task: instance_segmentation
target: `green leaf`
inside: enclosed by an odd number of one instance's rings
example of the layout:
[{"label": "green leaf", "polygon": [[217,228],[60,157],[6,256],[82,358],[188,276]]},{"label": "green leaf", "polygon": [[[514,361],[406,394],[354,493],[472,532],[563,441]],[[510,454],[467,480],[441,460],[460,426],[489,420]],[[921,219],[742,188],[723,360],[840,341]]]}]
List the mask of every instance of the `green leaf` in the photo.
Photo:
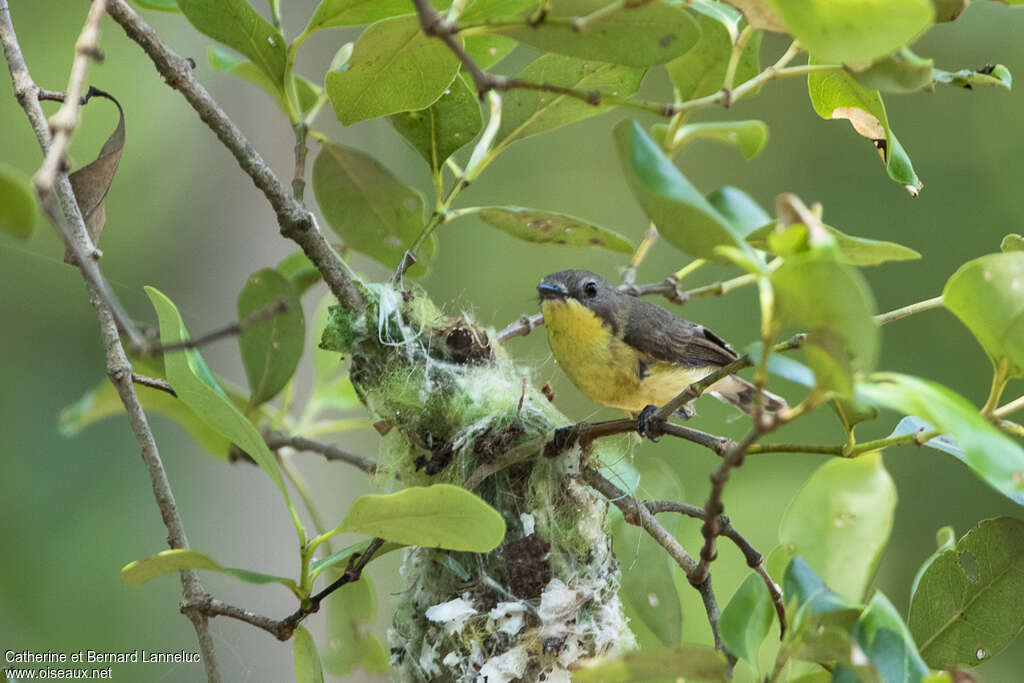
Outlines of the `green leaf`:
[{"label": "green leaf", "polygon": [[251,391],[251,405],[258,405],[272,398],[289,382],[297,367],[305,345],[305,320],[299,296],[287,278],[274,269],[267,268],[257,271],[249,277],[238,298],[237,307],[239,320],[243,320],[280,302],[286,307],[284,311],[269,318],[249,325],[239,335],[238,340],[242,359]]},{"label": "green leaf", "polygon": [[460,61],[442,41],[424,36],[416,16],[404,16],[381,20],[367,28],[356,42],[348,71],[327,73],[325,86],[337,117],[343,125],[405,111],[424,109],[439,99],[450,86],[458,73]]},{"label": "green leaf", "polygon": [[878,671],[884,683],[920,683],[929,672],[929,668],[921,658],[910,633],[896,609],[882,593],[878,591],[856,623],[852,635]]},{"label": "green leaf", "polygon": [[948,84],[971,90],[974,85],[983,85],[1001,87],[1010,90],[1012,86],[1012,76],[1009,70],[1004,65],[990,65],[977,70],[965,69],[954,72],[950,72],[935,68],[933,76],[935,83]]},{"label": "green leaf", "polygon": [[941,555],[947,551],[952,550],[956,547],[956,539],[953,527],[946,526],[939,529],[936,533],[937,550],[929,556],[915,574],[910,593],[911,599],[911,609],[913,606],[913,600],[919,587],[922,578],[924,574]]},{"label": "green leaf", "polygon": [[452,154],[470,142],[483,127],[483,119],[476,93],[463,76],[459,76],[436,102],[426,109],[401,113],[391,117],[391,122],[398,133],[402,135],[425,160],[433,171],[437,171]]},{"label": "green leaf", "polygon": [[321,278],[320,272],[302,251],[296,251],[281,260],[274,268],[289,281],[297,294],[301,296]]},{"label": "green leaf", "polygon": [[808,87],[813,107],[822,119],[847,119],[859,135],[872,141],[886,167],[888,175],[895,181],[903,184],[912,196],[916,196],[923,186],[913,169],[911,162],[889,125],[884,104],[878,91],[864,88],[850,75],[841,71],[824,73],[813,73],[808,76]]},{"label": "green leaf", "polygon": [[38,217],[37,200],[29,178],[17,169],[6,164],[0,164],[0,231],[21,239],[27,239],[33,231]]},{"label": "green leaf", "polygon": [[659,3],[639,5],[624,11],[613,12],[593,21],[582,31],[573,28],[571,18],[584,16],[607,5],[607,0],[552,0],[544,20],[536,26],[531,26],[525,22],[497,27],[492,30],[543,50],[570,56],[637,67],[644,67],[665,63],[689,50],[699,40],[700,30],[696,22],[682,7]]},{"label": "green leaf", "polygon": [[517,238],[529,242],[583,247],[596,246],[616,252],[629,254],[633,252],[634,246],[628,239],[616,232],[568,215],[558,213],[512,206],[506,207],[485,207],[468,211],[478,216],[485,223]]},{"label": "green leaf", "polygon": [[907,48],[902,47],[898,51],[875,61],[865,68],[852,70],[853,77],[864,87],[886,92],[909,93],[925,88],[933,87],[936,80],[933,60],[920,57]]},{"label": "green leaf", "polygon": [[721,263],[730,261],[716,251],[716,247],[725,246],[735,247],[751,258],[753,253],[731,221],[720,214],[674,165],[635,121],[625,119],[615,127],[615,137],[624,174],[630,187],[650,220],[655,223],[661,236],[674,246],[694,256]]},{"label": "green leaf", "polygon": [[[375,636],[369,632],[377,615],[377,594],[372,580],[365,572],[358,581],[347,583],[330,595],[326,603],[327,645],[323,653],[323,663],[328,672],[335,676],[346,676],[355,668],[361,668],[370,673],[385,673],[389,668],[389,653]],[[331,581],[341,576],[341,569],[328,574]]]},{"label": "green leaf", "polygon": [[706,139],[713,140],[738,147],[746,160],[750,160],[759,155],[767,142],[769,134],[767,125],[763,122],[758,120],[745,120],[743,121],[721,121],[687,124],[680,127],[671,147],[675,150],[682,143],[700,139]]},{"label": "green leaf", "polygon": [[255,85],[272,97],[282,111],[287,111],[287,106],[284,96],[283,85],[275,81],[256,65],[252,62],[241,59],[226,50],[217,46],[208,46],[207,55],[209,65],[216,70],[241,78]]},{"label": "green leaf", "polygon": [[718,627],[723,642],[729,651],[748,662],[757,670],[758,664],[758,652],[770,629],[775,613],[771,597],[761,577],[755,574],[749,574],[722,612]]},{"label": "green leaf", "polygon": [[975,407],[960,395],[937,383],[898,373],[874,373],[868,382],[858,384],[858,398],[876,405],[919,417],[934,425],[941,432],[951,434],[965,454],[961,458],[974,472],[991,486],[1019,504],[1024,505],[1024,448],[1002,433],[980,415]]},{"label": "green leaf", "polygon": [[515,40],[499,35],[488,35],[483,35],[466,36],[464,46],[467,53],[480,68],[486,70],[500,62],[510,54],[517,45]]},{"label": "green leaf", "polygon": [[[191,438],[210,454],[227,459],[231,449],[231,442],[215,431],[204,422],[182,401],[166,392],[136,384],[135,390],[147,414],[157,413],[170,419],[186,430]],[[72,437],[93,424],[108,417],[125,413],[116,388],[105,378],[101,383],[89,391],[80,399],[62,410],[59,417],[58,429],[63,436]]]},{"label": "green leaf", "polygon": [[295,630],[292,638],[293,642],[293,657],[296,679],[296,683],[323,683],[324,677],[319,654],[315,642],[305,627],[298,625]]},{"label": "green leaf", "polygon": [[[683,55],[666,64],[669,75],[681,101],[691,100],[715,93],[722,89],[732,49],[733,41],[729,28],[735,29],[735,24],[730,22],[731,16],[722,16],[717,13],[711,14],[701,11],[697,18],[702,33],[697,43]],[[734,78],[734,86],[756,76],[760,70],[759,56],[762,34],[757,32],[748,42],[739,60]],[[718,10],[725,9],[719,6]]]},{"label": "green leaf", "polygon": [[968,262],[959,268],[948,280],[943,292],[943,302],[973,333],[996,366],[1006,360],[1009,364],[1010,377],[1024,377],[1024,251],[986,255]]},{"label": "green leaf", "polygon": [[935,23],[944,23],[954,21],[969,5],[971,0],[931,0],[935,10]]},{"label": "green leaf", "polygon": [[739,235],[747,235],[756,229],[770,222],[771,219],[755,200],[738,188],[727,186],[723,186],[714,190],[707,195],[708,202],[718,211],[720,215],[728,220]]},{"label": "green leaf", "polygon": [[292,579],[270,575],[243,569],[225,568],[205,554],[198,551],[185,549],[169,549],[152,556],[133,561],[121,569],[121,578],[124,584],[130,587],[137,587],[155,578],[184,570],[208,570],[230,575],[245,582],[260,585],[279,583],[294,590],[296,586]]},{"label": "green leaf", "polygon": [[643,650],[629,653],[614,659],[599,657],[589,661],[587,665],[574,671],[571,679],[576,683],[636,683],[665,678],[669,673],[672,677],[723,683],[729,679],[729,666],[722,654],[710,648],[697,645],[684,646],[659,650]]},{"label": "green leaf", "polygon": [[[349,247],[371,257],[390,268],[397,267],[405,252],[422,230],[424,198],[418,191],[401,183],[374,157],[355,149],[325,142],[313,165],[312,182],[317,201],[330,226]],[[420,261],[408,271],[413,276],[424,275],[427,270],[426,265],[435,252],[436,242],[430,239],[419,252]]]},{"label": "green leaf", "polygon": [[801,608],[806,607],[809,613],[816,616],[836,612],[844,612],[856,606],[851,602],[827,586],[811,567],[800,555],[795,555],[789,563],[784,573],[783,588],[783,593],[789,601],[795,599],[796,605]]},{"label": "green leaf", "polygon": [[891,532],[896,501],[895,484],[883,465],[880,452],[853,459],[833,459],[821,466],[792,500],[780,522],[779,539],[791,552],[801,556],[831,588],[853,603],[860,600],[875,568]]},{"label": "green leaf", "polygon": [[983,521],[959,540],[954,549],[942,550],[924,572],[912,600],[908,622],[926,662],[934,668],[973,667],[1001,652],[1024,630],[1024,528],[1024,522],[1006,517]]},{"label": "green leaf", "polygon": [[[415,9],[410,0],[321,0],[304,32],[308,34],[321,29],[331,27],[370,24],[386,18],[414,13]],[[451,0],[431,0],[431,4],[437,9],[445,9],[451,4]]]},{"label": "green leaf", "polygon": [[[875,240],[848,235],[826,224],[824,229],[834,238],[840,261],[855,266],[873,266],[890,261],[915,260],[921,258],[920,253],[908,247],[892,242]],[[773,223],[759,228],[747,236],[747,242],[757,249],[773,252],[768,238],[776,230]],[[788,230],[798,229],[802,231],[806,241],[806,226],[798,223],[787,227]]]},{"label": "green leaf", "polygon": [[526,10],[536,5],[539,0],[470,0],[460,19],[460,24],[465,25],[481,22],[490,18],[502,18],[514,15],[520,15]]},{"label": "green leaf", "polygon": [[1001,251],[1005,253],[1024,251],[1024,238],[1020,234],[1012,233],[1004,237],[1001,243]]},{"label": "green leaf", "polygon": [[[321,559],[314,560],[310,565],[310,579],[315,580],[319,574],[328,569],[335,567],[340,563],[348,560],[354,555],[363,553],[374,540],[369,539],[349,546],[339,551]],[[403,544],[385,543],[374,553],[373,561],[384,555],[398,549],[405,547]]]},{"label": "green leaf", "polygon": [[281,33],[264,19],[244,0],[178,0],[178,6],[192,25],[201,33],[240,52],[247,57],[282,90],[286,63],[286,43]]},{"label": "green leaf", "polygon": [[489,552],[502,542],[505,531],[505,522],[499,513],[475,495],[460,487],[447,484],[439,484],[426,487],[409,487],[393,494],[360,496],[350,507],[336,533],[350,532],[379,537],[397,543],[471,552]]},{"label": "green leaf", "polygon": [[770,0],[792,36],[819,61],[846,63],[864,62],[888,54],[913,41],[933,22],[934,8],[929,0]]},{"label": "green leaf", "polygon": [[[503,95],[501,120],[493,148],[500,149],[512,142],[610,111],[615,105],[603,104],[596,106],[566,95],[521,89],[515,89]],[[644,74],[643,69],[548,54],[534,60],[517,75],[519,79],[585,91],[629,97],[637,92]]]},{"label": "green leaf", "polygon": [[771,281],[775,296],[777,322],[783,325],[795,325],[808,331],[809,335],[803,347],[808,364],[814,369],[819,386],[835,390],[842,397],[852,396],[852,371],[871,371],[877,359],[881,335],[873,320],[875,309],[873,297],[862,275],[852,267],[829,258],[827,254],[817,250],[789,256],[772,274]]},{"label": "green leaf", "polygon": [[[253,424],[246,419],[217,383],[212,373],[197,350],[188,349],[166,353],[164,359],[167,379],[182,401],[202,420],[218,434],[239,446],[265,471],[290,505],[289,497],[276,459]],[[174,303],[157,289],[147,286],[145,290],[158,314],[161,344],[167,346],[189,339],[188,332]]]},{"label": "green leaf", "polygon": [[172,13],[181,13],[176,0],[131,0],[137,5],[142,8]]}]

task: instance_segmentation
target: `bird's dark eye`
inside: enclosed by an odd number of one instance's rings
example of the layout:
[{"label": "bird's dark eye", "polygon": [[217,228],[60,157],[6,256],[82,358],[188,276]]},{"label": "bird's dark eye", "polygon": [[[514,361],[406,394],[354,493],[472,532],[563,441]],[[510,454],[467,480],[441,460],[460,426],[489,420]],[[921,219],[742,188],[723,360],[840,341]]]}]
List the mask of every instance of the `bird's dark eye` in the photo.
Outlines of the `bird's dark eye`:
[{"label": "bird's dark eye", "polygon": [[583,288],[584,292],[587,297],[592,298],[596,296],[598,292],[598,288],[596,282],[590,281],[585,284]]}]

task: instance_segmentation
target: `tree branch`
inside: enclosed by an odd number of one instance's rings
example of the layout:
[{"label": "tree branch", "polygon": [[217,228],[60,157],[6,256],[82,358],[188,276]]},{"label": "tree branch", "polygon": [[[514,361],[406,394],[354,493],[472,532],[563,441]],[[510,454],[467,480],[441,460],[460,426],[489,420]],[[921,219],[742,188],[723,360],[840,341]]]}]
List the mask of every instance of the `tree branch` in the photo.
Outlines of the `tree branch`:
[{"label": "tree branch", "polygon": [[164,44],[150,26],[123,0],[108,0],[107,12],[124,30],[127,36],[144,50],[169,85],[181,93],[203,121],[234,156],[239,165],[264,195],[273,208],[282,235],[296,242],[321,273],[332,293],[350,310],[361,311],[365,306],[365,299],[354,277],[320,231],[313,216],[277,177],[253,146],[193,75],[189,63]]},{"label": "tree branch", "polygon": [[[159,510],[168,534],[168,543],[171,548],[188,548],[188,542],[168,478],[146,416],[134,388],[132,368],[119,337],[114,306],[106,296],[94,262],[82,256],[94,249],[66,175],[59,168],[54,179],[54,193],[68,226],[58,219],[58,224],[67,244],[74,248],[77,263],[87,287],[90,303],[96,311],[101,339],[105,348],[107,374],[115,387],[129,417],[131,428],[148,471]],[[36,94],[38,89],[31,77],[20,49],[11,19],[7,0],[0,0],[0,37],[19,101],[36,133],[45,154],[51,149],[50,133]],[[221,680],[207,618],[199,613],[189,617],[196,632],[208,681],[217,683]],[[201,599],[205,593],[195,571],[181,571],[180,575],[184,602]]]},{"label": "tree branch", "polygon": [[368,458],[346,452],[334,446],[311,440],[301,436],[292,436],[279,432],[272,432],[264,438],[271,451],[286,447],[299,451],[307,451],[317,453],[330,461],[340,461],[354,466],[368,474],[376,474],[379,468],[376,462]]},{"label": "tree branch", "polygon": [[943,298],[941,295],[937,297],[912,304],[884,313],[874,316],[874,321],[877,325],[881,326],[893,321],[905,318],[918,313],[943,306]]}]

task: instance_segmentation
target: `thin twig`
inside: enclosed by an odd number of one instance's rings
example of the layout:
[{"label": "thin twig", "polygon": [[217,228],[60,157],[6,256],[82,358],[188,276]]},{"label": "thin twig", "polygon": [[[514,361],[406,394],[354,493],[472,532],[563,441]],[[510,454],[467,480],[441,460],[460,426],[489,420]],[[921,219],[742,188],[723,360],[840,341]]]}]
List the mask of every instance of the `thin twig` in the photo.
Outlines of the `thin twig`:
[{"label": "thin twig", "polygon": [[221,339],[241,334],[245,329],[284,313],[288,310],[287,302],[282,299],[271,303],[255,311],[243,320],[233,322],[199,337],[165,345],[155,345],[146,347],[140,355],[151,356],[165,354],[171,352],[198,348]]},{"label": "thin twig", "polygon": [[652,221],[649,226],[644,238],[635,251],[631,259],[630,264],[623,274],[623,285],[632,285],[635,283],[637,270],[660,235],[659,234],[656,227]]},{"label": "thin twig", "polygon": [[271,451],[286,447],[299,451],[306,451],[321,454],[326,460],[344,462],[354,466],[368,474],[376,474],[379,468],[376,462],[368,458],[346,452],[332,445],[319,442],[297,435],[288,435],[281,432],[272,432],[264,438]]},{"label": "thin twig", "polygon": [[511,338],[528,335],[535,328],[543,325],[543,315],[539,313],[531,316],[524,315],[519,319],[497,333],[496,337],[499,342],[504,342]]},{"label": "thin twig", "polygon": [[1024,408],[1024,394],[1016,399],[1005,404],[994,411],[992,416],[1000,418],[1004,417],[1016,411]]},{"label": "thin twig", "polygon": [[162,391],[172,396],[177,397],[177,393],[166,380],[154,378],[139,374],[133,371],[132,378],[133,383]]},{"label": "thin twig", "polygon": [[[148,471],[159,510],[168,534],[168,543],[171,548],[181,549],[188,548],[188,541],[158,449],[143,408],[134,389],[132,367],[121,343],[114,307],[102,288],[103,280],[96,277],[95,262],[81,256],[93,247],[66,175],[58,169],[53,186],[53,193],[72,227],[59,225],[67,244],[76,248],[77,263],[89,292],[90,303],[96,311],[101,337],[106,355],[107,374],[114,385],[129,417],[131,428]],[[27,68],[12,24],[7,0],[0,0],[0,36],[17,97],[36,133],[44,153],[50,150],[50,133],[36,94],[38,90]],[[217,683],[221,680],[207,618],[200,613],[189,616],[196,632],[208,681]],[[181,571],[180,577],[184,602],[201,600],[206,594],[195,571]]]},{"label": "thin twig", "polygon": [[884,313],[874,316],[874,322],[879,326],[908,317],[917,313],[941,307],[943,304],[943,298],[940,294],[940,296],[919,302]]},{"label": "thin twig", "polygon": [[350,310],[360,313],[365,307],[366,301],[354,277],[320,231],[312,214],[292,194],[233,122],[195,78],[188,61],[171,50],[145,21],[123,0],[107,0],[107,13],[124,29],[125,33],[145,51],[167,83],[182,94],[200,117],[234,156],[239,165],[264,195],[273,208],[282,235],[296,242],[321,273],[332,293]]},{"label": "thin twig", "polygon": [[58,173],[63,169],[65,162],[65,152],[73,132],[79,122],[79,109],[82,103],[81,98],[90,60],[102,61],[102,55],[99,48],[99,26],[106,7],[106,0],[93,0],[81,32],[75,44],[75,56],[71,70],[63,104],[48,122],[52,137],[52,143],[40,168],[33,178],[33,182],[40,197],[46,197],[53,189]]}]

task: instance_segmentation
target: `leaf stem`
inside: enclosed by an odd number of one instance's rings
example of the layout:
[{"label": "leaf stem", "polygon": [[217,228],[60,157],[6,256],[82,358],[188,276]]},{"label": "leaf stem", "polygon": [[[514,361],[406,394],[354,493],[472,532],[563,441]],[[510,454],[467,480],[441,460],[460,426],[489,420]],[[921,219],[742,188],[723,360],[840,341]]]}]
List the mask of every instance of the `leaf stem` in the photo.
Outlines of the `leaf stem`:
[{"label": "leaf stem", "polygon": [[1016,411],[1024,408],[1024,394],[1016,399],[1000,407],[993,412],[994,417],[1002,418]]},{"label": "leaf stem", "polygon": [[631,285],[635,283],[636,273],[637,269],[646,257],[651,248],[658,238],[658,232],[656,227],[652,221],[649,226],[644,238],[633,254],[630,263],[623,276],[623,283]]},{"label": "leaf stem", "polygon": [[740,59],[745,48],[750,39],[757,31],[752,25],[747,25],[741,32],[734,42],[723,84],[723,88],[728,91],[732,90],[736,72]]},{"label": "leaf stem", "polygon": [[943,306],[943,298],[940,294],[940,296],[912,304],[881,314],[874,316],[874,322],[879,326],[925,311]]},{"label": "leaf stem", "polygon": [[1004,357],[997,364],[993,377],[989,395],[987,400],[981,410],[981,414],[988,419],[993,417],[1003,392],[1009,380],[1009,357]]}]

